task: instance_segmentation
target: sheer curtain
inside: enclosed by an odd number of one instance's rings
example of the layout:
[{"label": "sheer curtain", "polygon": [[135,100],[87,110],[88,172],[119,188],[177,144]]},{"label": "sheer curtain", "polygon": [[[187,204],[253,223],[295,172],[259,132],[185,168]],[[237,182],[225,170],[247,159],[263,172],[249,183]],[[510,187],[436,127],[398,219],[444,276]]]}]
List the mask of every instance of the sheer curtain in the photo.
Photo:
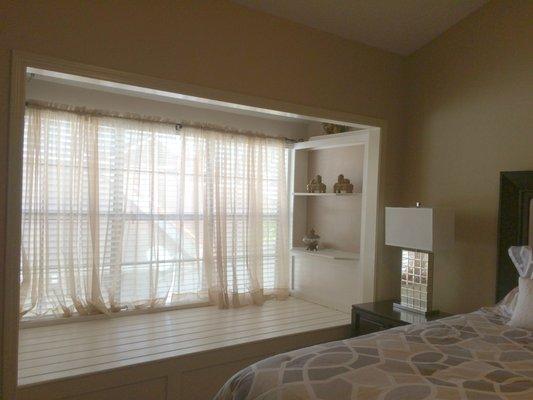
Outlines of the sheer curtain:
[{"label": "sheer curtain", "polygon": [[286,151],[283,140],[227,133],[213,128],[184,127],[179,130],[170,124],[100,116],[74,110],[64,111],[28,105],[26,112],[23,170],[21,276],[21,313],[29,316],[107,313],[127,309],[209,301],[225,308],[251,303],[260,304],[267,298],[283,298],[288,296],[289,273]]}]

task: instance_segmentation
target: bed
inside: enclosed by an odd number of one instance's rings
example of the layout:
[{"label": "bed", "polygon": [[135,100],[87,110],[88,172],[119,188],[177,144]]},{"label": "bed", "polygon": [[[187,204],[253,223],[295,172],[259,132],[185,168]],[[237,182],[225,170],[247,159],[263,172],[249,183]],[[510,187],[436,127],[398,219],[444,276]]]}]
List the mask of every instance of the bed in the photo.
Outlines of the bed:
[{"label": "bed", "polygon": [[[495,307],[482,309],[472,313],[454,316],[424,324],[404,326],[342,341],[326,343],[273,356],[258,362],[238,372],[221,388],[214,400],[322,399],[327,400],[364,399],[402,400],[437,399],[494,400],[499,399],[520,400],[533,399],[533,331],[507,326],[510,316],[508,304],[512,301],[512,293]],[[533,171],[501,173],[498,249],[497,301],[517,287],[518,275],[505,252],[509,246],[529,243],[533,203]]]}]

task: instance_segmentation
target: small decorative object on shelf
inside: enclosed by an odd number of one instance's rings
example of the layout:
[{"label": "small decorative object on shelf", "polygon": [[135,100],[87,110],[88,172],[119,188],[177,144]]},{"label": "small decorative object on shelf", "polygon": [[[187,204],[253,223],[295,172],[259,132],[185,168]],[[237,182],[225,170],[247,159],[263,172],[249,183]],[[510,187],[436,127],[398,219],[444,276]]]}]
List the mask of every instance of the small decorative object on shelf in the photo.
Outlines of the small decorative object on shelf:
[{"label": "small decorative object on shelf", "polygon": [[318,247],[320,236],[316,234],[315,230],[311,229],[309,233],[302,240],[306,245],[306,250],[311,251],[318,251]]},{"label": "small decorative object on shelf", "polygon": [[322,184],[322,179],[321,175],[316,175],[309,183],[307,186],[307,192],[310,193],[314,193],[316,192],[321,193],[325,193],[326,191],[326,186],[323,182]]},{"label": "small decorative object on shelf", "polygon": [[345,132],[349,130],[349,128],[345,126],[335,124],[331,123],[322,123],[322,126],[323,130],[327,135],[332,134],[336,134]]},{"label": "small decorative object on shelf", "polygon": [[350,180],[345,178],[343,174],[338,175],[338,182],[334,184],[333,191],[335,193],[353,193],[353,191],[354,185],[350,183]]}]

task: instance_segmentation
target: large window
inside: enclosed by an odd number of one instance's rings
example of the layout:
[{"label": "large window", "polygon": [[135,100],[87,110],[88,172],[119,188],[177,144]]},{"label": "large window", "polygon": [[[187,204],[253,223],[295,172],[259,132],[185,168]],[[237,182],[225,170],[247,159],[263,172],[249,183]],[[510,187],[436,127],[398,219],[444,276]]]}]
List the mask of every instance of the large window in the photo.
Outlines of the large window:
[{"label": "large window", "polygon": [[287,152],[281,140],[231,134],[211,128],[185,127],[178,129],[170,124],[98,116],[75,110],[67,111],[29,105],[26,116],[23,166],[21,312],[30,317],[54,314],[68,316],[75,314],[107,313],[127,309],[209,301],[227,307],[253,302],[258,303],[271,296],[286,296],[288,291],[287,206]]}]

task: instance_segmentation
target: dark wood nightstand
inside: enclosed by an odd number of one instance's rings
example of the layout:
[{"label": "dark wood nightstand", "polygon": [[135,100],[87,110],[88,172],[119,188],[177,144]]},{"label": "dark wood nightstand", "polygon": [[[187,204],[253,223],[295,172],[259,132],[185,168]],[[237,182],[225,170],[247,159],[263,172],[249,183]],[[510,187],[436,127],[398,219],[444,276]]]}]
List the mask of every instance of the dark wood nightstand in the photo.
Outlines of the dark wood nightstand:
[{"label": "dark wood nightstand", "polygon": [[356,304],[352,306],[351,329],[351,336],[358,336],[395,327],[404,325],[421,323],[446,317],[451,316],[451,314],[441,312],[428,316],[414,312],[395,309],[392,304],[397,300],[386,300],[369,303]]}]

